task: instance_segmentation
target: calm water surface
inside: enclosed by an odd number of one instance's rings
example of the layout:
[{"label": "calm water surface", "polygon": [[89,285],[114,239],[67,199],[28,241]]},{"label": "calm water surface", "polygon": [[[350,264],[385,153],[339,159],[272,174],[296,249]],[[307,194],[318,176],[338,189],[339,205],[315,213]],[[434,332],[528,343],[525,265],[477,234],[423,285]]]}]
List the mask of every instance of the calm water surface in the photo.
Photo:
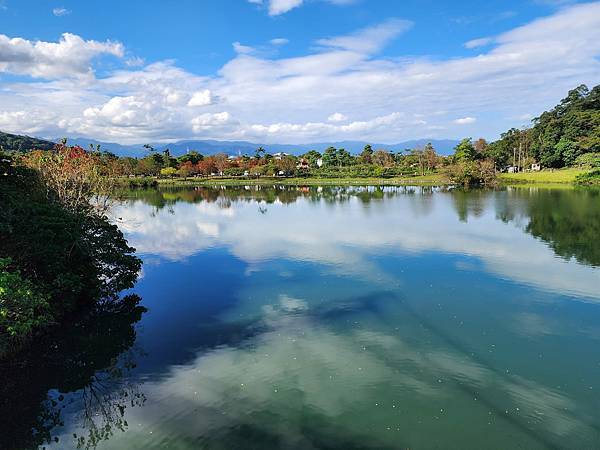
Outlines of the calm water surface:
[{"label": "calm water surface", "polygon": [[131,293],[141,296],[140,306],[127,305],[65,337],[53,337],[53,354],[35,352],[17,368],[4,368],[5,386],[0,414],[1,447],[132,449],[271,449],[600,448],[600,196],[598,191],[514,188],[469,192],[432,188],[253,188],[135,191],[113,211],[117,222],[145,262],[140,280]]}]

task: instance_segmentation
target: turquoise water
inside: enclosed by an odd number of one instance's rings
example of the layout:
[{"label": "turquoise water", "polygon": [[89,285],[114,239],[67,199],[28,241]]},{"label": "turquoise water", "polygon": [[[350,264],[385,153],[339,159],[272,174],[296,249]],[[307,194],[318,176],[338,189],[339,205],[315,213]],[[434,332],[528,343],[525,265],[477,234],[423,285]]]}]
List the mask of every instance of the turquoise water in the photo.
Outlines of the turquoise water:
[{"label": "turquoise water", "polygon": [[14,449],[42,442],[39,434],[28,441],[30,423],[45,423],[46,448],[154,449],[262,449],[525,448],[600,448],[600,196],[597,191],[508,188],[496,191],[465,191],[436,188],[248,188],[136,191],[114,209],[114,217],[144,261],[142,276],[133,292],[141,297],[140,307],[114,313],[91,330],[83,328],[82,339],[57,340],[56,362],[30,363],[18,376],[10,411],[19,418],[5,433]]}]

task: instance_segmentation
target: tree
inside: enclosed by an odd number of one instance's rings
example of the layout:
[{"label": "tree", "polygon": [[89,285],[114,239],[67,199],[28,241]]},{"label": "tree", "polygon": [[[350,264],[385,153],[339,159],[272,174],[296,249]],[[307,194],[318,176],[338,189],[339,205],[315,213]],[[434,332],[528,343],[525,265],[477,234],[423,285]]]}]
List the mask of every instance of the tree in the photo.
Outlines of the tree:
[{"label": "tree", "polygon": [[287,155],[276,161],[276,166],[278,170],[284,172],[284,174],[289,175],[295,171],[296,167],[296,157],[289,155]]},{"label": "tree", "polygon": [[266,152],[264,148],[261,146],[256,149],[255,156],[256,159],[260,159],[264,156]]},{"label": "tree", "polygon": [[316,168],[317,166],[317,161],[322,158],[322,154],[315,150],[311,150],[308,152],[301,156],[308,161],[310,167]]},{"label": "tree", "polygon": [[483,138],[478,138],[473,144],[473,146],[477,155],[481,157],[482,156],[484,155],[488,146],[488,145],[487,141]]},{"label": "tree", "polygon": [[391,167],[394,163],[394,159],[392,155],[388,151],[382,150],[376,150],[372,155],[372,163],[382,167]]},{"label": "tree", "polygon": [[214,157],[211,157],[213,156],[202,159],[196,166],[197,169],[200,174],[207,176],[211,175],[213,173],[217,172],[217,168],[214,161]]},{"label": "tree", "polygon": [[55,196],[57,201],[70,211],[88,212],[91,208],[103,213],[108,209],[110,196],[114,189],[117,166],[103,162],[99,155],[90,153],[78,146],[70,147],[63,144],[57,144],[53,152],[36,151],[28,153],[23,159],[24,164],[28,167],[36,170],[47,189],[48,195]]},{"label": "tree", "polygon": [[477,158],[476,152],[471,140],[471,138],[464,138],[454,149],[454,159],[458,161],[471,161]]},{"label": "tree", "polygon": [[324,151],[322,159],[324,167],[332,167],[339,166],[338,162],[338,158],[337,149],[333,147],[329,147]]},{"label": "tree", "polygon": [[552,110],[543,112],[540,116],[533,119],[533,127],[530,132],[531,155],[545,166],[554,167],[561,167],[574,164],[578,156],[590,152],[600,152],[600,86],[595,87],[590,91],[585,85],[581,85],[569,92],[565,98],[556,106]]},{"label": "tree", "polygon": [[196,164],[203,159],[203,155],[197,152],[198,151],[191,150],[193,151],[189,151],[185,154],[177,158],[177,162],[180,164],[187,163],[185,162],[190,162],[194,165]]},{"label": "tree", "polygon": [[371,145],[367,144],[362,151],[359,156],[359,161],[363,164],[371,164],[372,162],[372,157],[374,153],[372,148]]},{"label": "tree", "polygon": [[437,167],[439,158],[432,144],[427,142],[423,151],[423,156],[425,160],[425,164],[428,171],[434,170]]},{"label": "tree", "polygon": [[219,153],[215,155],[214,154],[213,161],[214,159],[214,164],[217,170],[220,174],[224,172],[224,171],[229,165],[228,156],[224,153]]},{"label": "tree", "polygon": [[173,167],[167,167],[160,170],[160,172],[161,176],[166,177],[172,177],[177,173],[177,169]]},{"label": "tree", "polygon": [[447,166],[445,170],[448,177],[452,182],[462,185],[467,186],[487,185],[494,184],[497,180],[493,161],[489,160],[475,160],[461,159],[454,164]]},{"label": "tree", "polygon": [[342,148],[338,150],[337,155],[338,166],[341,167],[349,166],[353,164],[354,163],[354,159],[352,155],[347,151]]},{"label": "tree", "polygon": [[187,161],[182,164],[181,164],[177,170],[177,174],[181,177],[185,178],[194,175],[198,172],[196,166],[191,162],[193,161]]}]

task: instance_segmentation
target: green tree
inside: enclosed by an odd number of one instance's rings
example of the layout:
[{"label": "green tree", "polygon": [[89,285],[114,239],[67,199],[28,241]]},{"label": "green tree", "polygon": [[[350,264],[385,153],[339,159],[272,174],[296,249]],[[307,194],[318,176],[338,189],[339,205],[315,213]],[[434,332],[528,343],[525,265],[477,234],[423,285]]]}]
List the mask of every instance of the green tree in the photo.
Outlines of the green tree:
[{"label": "green tree", "polygon": [[373,149],[372,149],[371,145],[367,144],[362,151],[359,156],[359,159],[360,163],[365,164],[371,164],[372,162],[372,157],[374,153]]},{"label": "green tree", "polygon": [[476,159],[476,152],[471,140],[471,138],[464,138],[454,149],[454,159],[458,161],[472,161]]}]

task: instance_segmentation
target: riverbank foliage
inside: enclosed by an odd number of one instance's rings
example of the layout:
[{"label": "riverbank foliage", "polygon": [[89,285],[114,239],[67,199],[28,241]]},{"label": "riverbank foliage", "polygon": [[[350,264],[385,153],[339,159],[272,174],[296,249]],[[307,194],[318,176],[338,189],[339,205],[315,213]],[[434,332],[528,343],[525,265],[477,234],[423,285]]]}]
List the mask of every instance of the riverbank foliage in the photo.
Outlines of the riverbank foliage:
[{"label": "riverbank foliage", "polygon": [[16,349],[49,326],[60,323],[68,316],[94,306],[99,302],[117,299],[118,292],[132,286],[141,267],[141,263],[119,229],[106,218],[105,177],[93,175],[102,167],[100,157],[76,148],[59,146],[53,152],[34,152],[18,158],[0,154],[0,266],[0,356]]}]

